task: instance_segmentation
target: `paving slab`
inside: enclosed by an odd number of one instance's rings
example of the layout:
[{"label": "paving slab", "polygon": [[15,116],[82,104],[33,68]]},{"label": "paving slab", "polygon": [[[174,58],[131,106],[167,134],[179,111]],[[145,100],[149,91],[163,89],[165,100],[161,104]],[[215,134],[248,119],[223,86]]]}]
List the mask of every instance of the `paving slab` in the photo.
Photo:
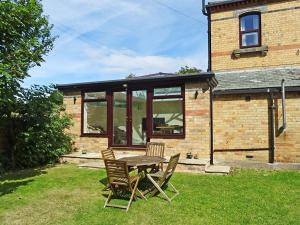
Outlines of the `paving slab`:
[{"label": "paving slab", "polygon": [[228,174],[230,171],[231,167],[229,166],[219,166],[213,165],[209,165],[205,167],[205,172],[208,173],[223,174]]}]

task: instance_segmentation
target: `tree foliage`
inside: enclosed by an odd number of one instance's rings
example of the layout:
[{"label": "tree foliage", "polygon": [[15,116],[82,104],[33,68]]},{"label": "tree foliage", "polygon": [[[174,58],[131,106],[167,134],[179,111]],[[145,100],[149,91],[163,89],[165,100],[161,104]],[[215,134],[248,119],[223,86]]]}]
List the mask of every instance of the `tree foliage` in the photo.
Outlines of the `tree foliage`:
[{"label": "tree foliage", "polygon": [[22,167],[27,167],[31,165],[36,165],[54,159],[57,154],[69,148],[68,146],[69,137],[62,134],[63,130],[69,126],[69,122],[65,115],[60,114],[63,109],[62,104],[61,95],[51,87],[34,87],[30,89],[22,89],[22,83],[25,78],[29,76],[28,72],[31,67],[38,66],[44,61],[44,57],[53,47],[53,43],[55,39],[51,34],[52,25],[49,24],[48,19],[43,13],[41,1],[37,0],[0,0],[0,125],[4,127],[5,133],[8,143],[7,159],[4,163],[14,168],[17,166]]},{"label": "tree foliage", "polygon": [[[71,121],[65,110],[63,103],[63,95],[53,87],[41,86],[34,86],[28,89],[21,89],[20,96],[17,102],[18,106],[12,118],[13,124],[12,128],[15,135],[15,150],[14,155],[16,168],[25,168],[38,166],[57,161],[60,156],[70,151],[71,149],[71,136],[64,131],[69,128],[71,124]],[[8,163],[6,167],[11,166]]]},{"label": "tree foliage", "polygon": [[203,70],[199,69],[195,68],[197,67],[193,67],[183,66],[185,67],[181,67],[179,71],[178,70],[177,74],[186,74],[199,73]]}]

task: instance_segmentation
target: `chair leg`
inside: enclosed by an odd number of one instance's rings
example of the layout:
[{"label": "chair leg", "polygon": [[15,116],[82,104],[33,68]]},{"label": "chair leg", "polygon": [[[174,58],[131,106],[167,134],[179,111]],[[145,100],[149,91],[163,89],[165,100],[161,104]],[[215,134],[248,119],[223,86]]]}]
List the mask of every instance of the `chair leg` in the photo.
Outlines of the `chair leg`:
[{"label": "chair leg", "polygon": [[106,200],[104,205],[104,209],[107,205],[111,200],[112,194],[113,193],[110,189],[109,195]]},{"label": "chair leg", "polygon": [[126,213],[128,211],[133,199],[135,198],[137,188],[139,180],[138,178],[137,181],[136,181],[133,189],[132,192],[129,202],[126,209]]},{"label": "chair leg", "polygon": [[171,202],[171,200],[161,188],[150,175],[151,174],[147,174],[148,179],[151,181],[156,188],[164,197],[170,204]]},{"label": "chair leg", "polygon": [[141,197],[142,198],[147,201],[147,199],[143,193],[137,188],[137,190],[139,193]]}]

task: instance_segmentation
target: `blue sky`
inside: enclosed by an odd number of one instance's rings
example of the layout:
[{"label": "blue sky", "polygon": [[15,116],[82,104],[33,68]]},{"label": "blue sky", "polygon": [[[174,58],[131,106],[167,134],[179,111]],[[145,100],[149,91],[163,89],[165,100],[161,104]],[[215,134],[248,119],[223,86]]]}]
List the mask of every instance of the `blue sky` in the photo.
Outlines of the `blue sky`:
[{"label": "blue sky", "polygon": [[131,73],[138,75],[160,72],[175,72],[183,65],[194,66],[206,70],[207,66],[207,24],[206,19],[201,12],[201,0],[78,0],[43,0],[45,14],[49,16],[49,20],[54,26],[53,34],[59,36],[55,43],[54,50],[45,57],[45,62],[39,67],[34,68],[30,71],[31,77],[26,79],[24,85],[29,86],[33,84],[55,84],[94,81],[123,78]]}]

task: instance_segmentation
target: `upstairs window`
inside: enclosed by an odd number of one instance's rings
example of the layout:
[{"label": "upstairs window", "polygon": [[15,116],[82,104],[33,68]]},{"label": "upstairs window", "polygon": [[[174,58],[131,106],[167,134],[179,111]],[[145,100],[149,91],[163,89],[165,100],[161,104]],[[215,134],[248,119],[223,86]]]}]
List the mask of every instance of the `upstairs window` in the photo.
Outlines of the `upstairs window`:
[{"label": "upstairs window", "polygon": [[253,13],[249,14],[245,14],[240,16],[240,48],[258,47],[261,46],[261,17],[260,13]]}]

